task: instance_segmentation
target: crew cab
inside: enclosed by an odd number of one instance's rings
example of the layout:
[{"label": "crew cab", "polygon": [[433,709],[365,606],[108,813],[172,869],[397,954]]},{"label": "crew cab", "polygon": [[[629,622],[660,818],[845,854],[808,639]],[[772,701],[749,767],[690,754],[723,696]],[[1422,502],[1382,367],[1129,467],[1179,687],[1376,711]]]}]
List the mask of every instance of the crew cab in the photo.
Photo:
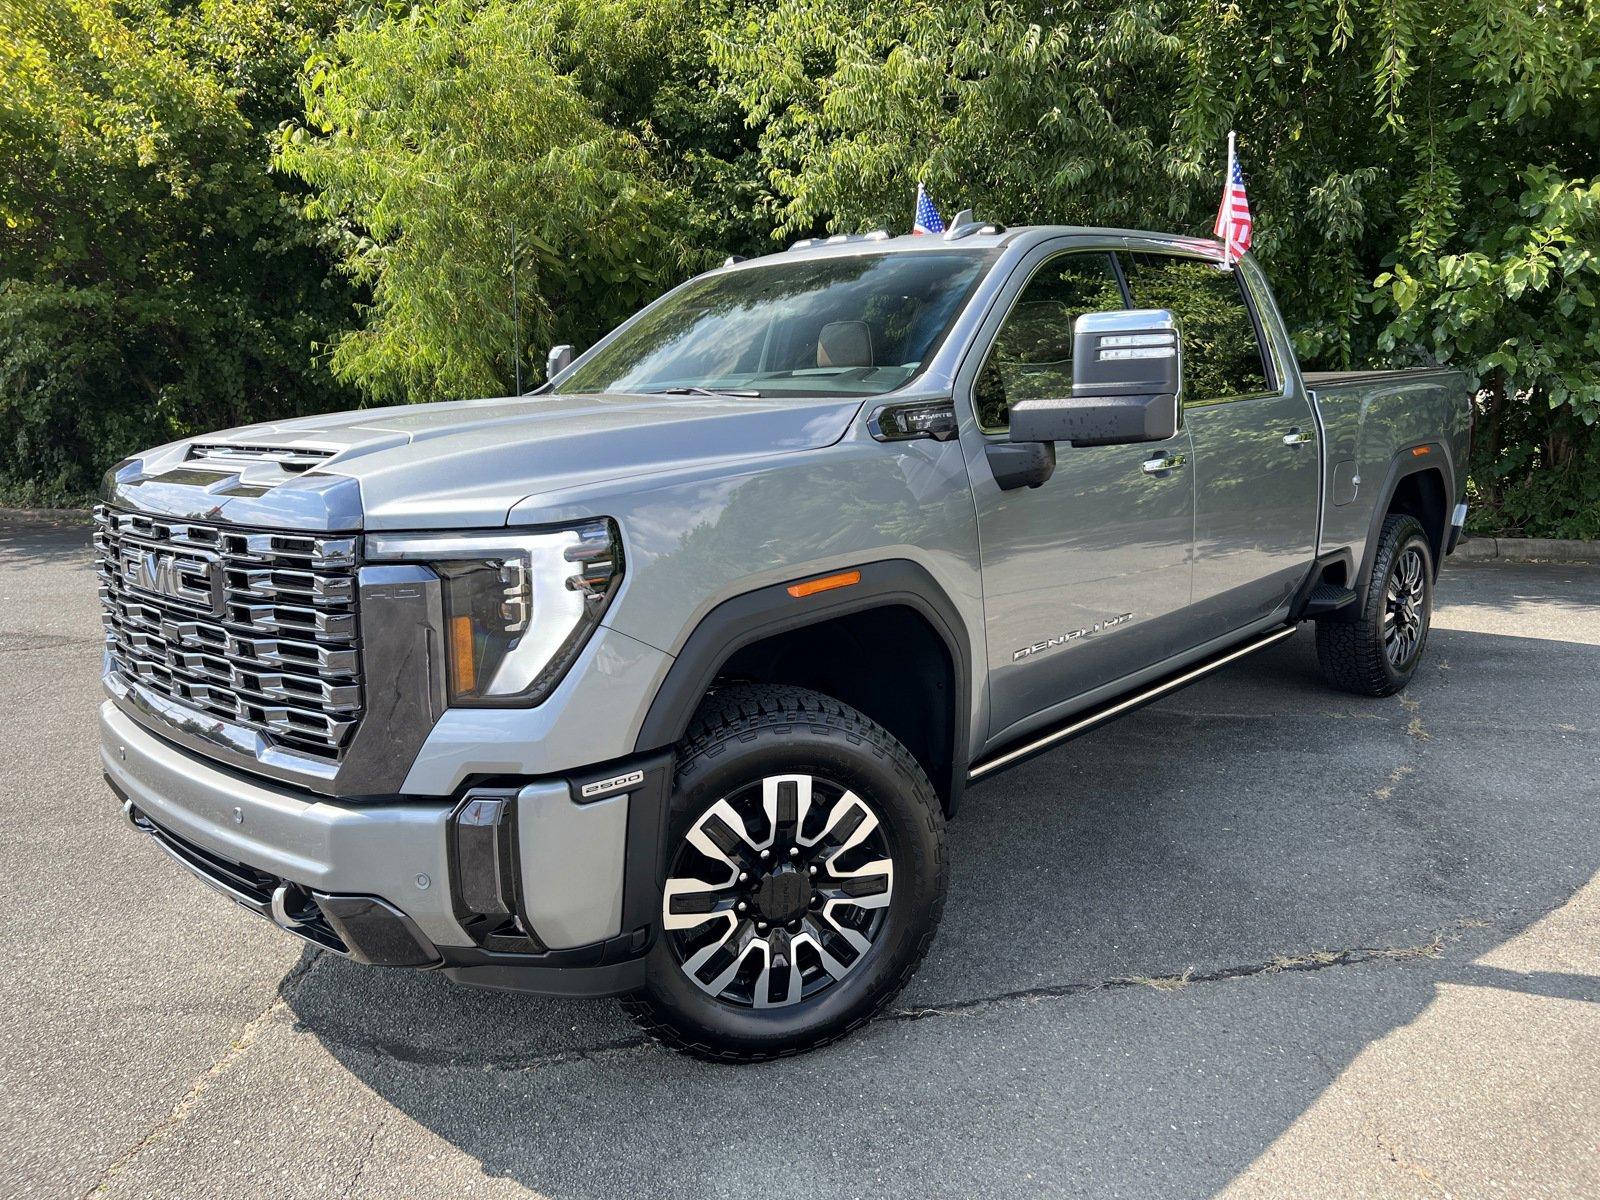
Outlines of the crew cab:
[{"label": "crew cab", "polygon": [[808,1050],[864,1023],[910,978],[935,935],[949,870],[945,831],[968,786],[1315,623],[1318,660],[1333,686],[1372,697],[1405,687],[1424,652],[1438,567],[1461,535],[1472,408],[1466,379],[1450,370],[1302,373],[1262,269],[1202,239],[1054,225],[1007,229],[962,215],[942,237],[835,236],[705,273],[669,292],[577,357],[557,347],[545,386],[525,396],[373,409],[236,428],[138,453],[109,472],[95,521],[106,637],[103,769],[131,824],[198,878],[292,934],[361,963],[435,970],[466,984],[573,995],[618,995],[645,1026],[686,1052],[736,1062]]}]

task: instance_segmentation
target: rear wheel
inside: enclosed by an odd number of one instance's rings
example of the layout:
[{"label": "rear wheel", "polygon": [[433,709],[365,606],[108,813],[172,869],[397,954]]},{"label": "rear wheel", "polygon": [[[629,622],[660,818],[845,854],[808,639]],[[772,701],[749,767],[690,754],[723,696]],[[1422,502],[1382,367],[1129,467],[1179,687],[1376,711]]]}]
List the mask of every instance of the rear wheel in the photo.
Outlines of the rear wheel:
[{"label": "rear wheel", "polygon": [[649,960],[646,989],[627,1001],[631,1012],[647,1029],[676,1048],[713,1060],[752,1061],[796,1053],[833,1041],[866,1021],[906,983],[926,952],[942,910],[945,881],[943,819],[939,801],[919,764],[897,740],[858,711],[815,692],[789,687],[739,686],[717,693],[697,717],[680,749],[662,900],[662,931]]},{"label": "rear wheel", "polygon": [[1380,542],[1368,583],[1366,603],[1353,618],[1339,612],[1317,622],[1317,647],[1319,664],[1326,679],[1340,689],[1363,695],[1384,696],[1398,692],[1408,684],[1421,658],[1431,623],[1433,572],[1431,544],[1421,524],[1413,516],[1397,515],[1385,519],[1380,535]]}]

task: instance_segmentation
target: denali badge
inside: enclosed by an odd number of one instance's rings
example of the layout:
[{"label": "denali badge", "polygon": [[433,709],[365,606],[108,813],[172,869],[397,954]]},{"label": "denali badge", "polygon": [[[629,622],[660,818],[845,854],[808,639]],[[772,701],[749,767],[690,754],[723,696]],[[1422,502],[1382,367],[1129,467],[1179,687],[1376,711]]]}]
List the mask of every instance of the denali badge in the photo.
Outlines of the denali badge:
[{"label": "denali badge", "polygon": [[1074,630],[1018,650],[1013,655],[1014,662],[1109,628],[1130,622],[1134,615],[1130,612],[1111,617],[1090,627]]},{"label": "denali badge", "polygon": [[590,799],[601,796],[639,784],[644,780],[644,773],[641,769],[626,774],[584,785],[580,790],[581,799]]}]

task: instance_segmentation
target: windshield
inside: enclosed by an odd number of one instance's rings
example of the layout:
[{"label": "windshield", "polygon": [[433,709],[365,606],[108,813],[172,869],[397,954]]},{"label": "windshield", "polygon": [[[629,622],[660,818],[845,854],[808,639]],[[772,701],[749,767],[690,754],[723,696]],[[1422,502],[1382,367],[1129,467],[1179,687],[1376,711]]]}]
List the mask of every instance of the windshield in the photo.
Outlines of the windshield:
[{"label": "windshield", "polygon": [[665,297],[562,381],[555,392],[731,392],[742,395],[878,395],[898,388],[918,373],[934,352],[996,251],[940,251],[810,258],[706,276]]}]

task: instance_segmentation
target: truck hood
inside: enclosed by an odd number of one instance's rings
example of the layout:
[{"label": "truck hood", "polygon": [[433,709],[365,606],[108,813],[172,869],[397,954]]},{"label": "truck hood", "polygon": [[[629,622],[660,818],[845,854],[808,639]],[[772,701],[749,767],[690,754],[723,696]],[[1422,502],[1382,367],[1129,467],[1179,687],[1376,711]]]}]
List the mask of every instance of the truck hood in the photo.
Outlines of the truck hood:
[{"label": "truck hood", "polygon": [[[173,444],[142,456],[128,475],[147,499],[158,499],[177,482],[203,485],[210,501],[203,511],[216,519],[243,521],[245,512],[262,512],[267,491],[291,511],[298,499],[329,493],[337,480],[354,478],[359,485],[361,518],[365,528],[461,528],[503,525],[512,506],[536,496],[559,500],[560,494],[607,481],[711,464],[805,451],[833,444],[845,434],[863,401],[859,398],[761,398],[588,394],[493,399],[386,407],[245,426]],[[288,451],[299,452],[286,468],[280,458]]]}]

